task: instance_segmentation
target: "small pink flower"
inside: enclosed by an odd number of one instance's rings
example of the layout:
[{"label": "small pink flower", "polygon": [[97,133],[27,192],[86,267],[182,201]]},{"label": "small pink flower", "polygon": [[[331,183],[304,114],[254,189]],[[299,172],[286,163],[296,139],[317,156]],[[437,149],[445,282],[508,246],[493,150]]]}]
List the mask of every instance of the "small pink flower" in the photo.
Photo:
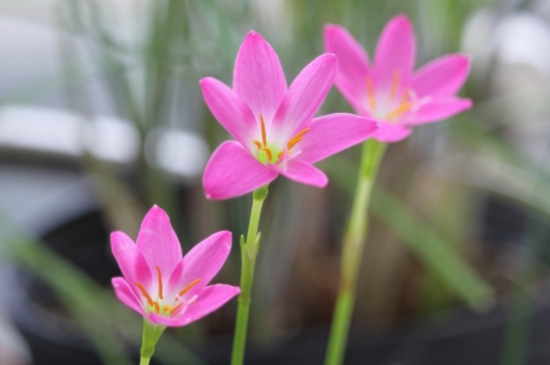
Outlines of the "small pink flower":
[{"label": "small pink flower", "polygon": [[125,233],[119,231],[111,233],[111,249],[124,276],[111,279],[116,295],[123,303],[156,325],[169,326],[184,326],[216,310],[240,292],[238,287],[223,284],[207,285],[222,267],[228,256],[232,242],[231,233],[227,231],[217,232],[198,244],[182,258],[182,252],[180,244],[167,215],[161,208],[153,206],[144,218],[135,244]]},{"label": "small pink flower", "polygon": [[323,54],[306,66],[288,88],[280,62],[273,48],[258,34],[252,31],[247,35],[238,52],[233,75],[233,90],[215,78],[205,77],[200,83],[206,104],[217,119],[236,141],[226,141],[213,153],[205,169],[203,183],[207,197],[211,199],[224,199],[239,196],[250,192],[273,181],[279,174],[298,182],[323,188],[328,182],[326,175],[312,164],[353,145],[365,141],[376,129],[378,125],[374,121],[349,114],[333,114],[313,119],[334,81],[337,71],[337,60],[333,54]]},{"label": "small pink flower", "polygon": [[458,54],[451,54],[435,60],[413,73],[416,49],[412,25],[406,16],[400,15],[390,20],[380,36],[374,57],[374,64],[370,65],[367,53],[361,46],[343,27],[335,25],[326,25],[324,33],[325,50],[336,55],[339,62],[339,70],[336,79],[336,86],[352,106],[358,114],[375,118],[380,123],[380,127],[372,137],[382,142],[393,142],[402,140],[409,136],[413,126],[442,120],[470,108],[472,104],[469,99],[464,99],[454,96],[466,80],[469,68],[469,57]]}]

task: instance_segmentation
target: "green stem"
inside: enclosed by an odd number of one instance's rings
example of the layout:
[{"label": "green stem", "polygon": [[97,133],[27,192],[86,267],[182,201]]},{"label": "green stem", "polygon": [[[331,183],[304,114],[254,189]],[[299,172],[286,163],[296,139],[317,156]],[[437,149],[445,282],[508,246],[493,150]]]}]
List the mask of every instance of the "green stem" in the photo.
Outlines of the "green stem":
[{"label": "green stem", "polygon": [[157,325],[151,323],[144,318],[143,333],[142,340],[142,344],[140,352],[140,365],[148,365],[152,356],[154,355],[155,347],[166,327],[165,326]]},{"label": "green stem", "polygon": [[253,202],[246,241],[242,235],[240,240],[241,252],[241,278],[240,285],[241,293],[238,300],[238,307],[232,354],[231,365],[242,365],[244,361],[244,353],[245,349],[252,287],[256,258],[259,250],[260,236],[258,232],[258,227],[263,203],[268,193],[268,187],[267,185],[253,192]]},{"label": "green stem", "polygon": [[373,186],[378,170],[379,165],[387,145],[371,139],[364,143],[359,175],[350,218],[343,240],[343,246],[342,250],[340,280],[335,309],[332,322],[327,353],[325,360],[325,365],[337,365],[342,364],[344,357],[349,328],[355,300],[357,276],[359,271],[368,225],[367,213]]}]

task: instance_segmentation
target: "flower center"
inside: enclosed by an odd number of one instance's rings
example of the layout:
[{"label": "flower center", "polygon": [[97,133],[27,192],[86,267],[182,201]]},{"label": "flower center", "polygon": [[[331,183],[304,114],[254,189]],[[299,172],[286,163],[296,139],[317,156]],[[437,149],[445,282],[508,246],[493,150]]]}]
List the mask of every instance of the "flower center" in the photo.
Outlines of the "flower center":
[{"label": "flower center", "polygon": [[158,283],[158,292],[156,297],[154,299],[142,284],[138,282],[135,283],[141,294],[143,299],[146,301],[145,309],[147,313],[154,312],[160,315],[168,317],[174,316],[177,313],[181,312],[180,309],[185,306],[184,311],[187,306],[195,301],[196,296],[188,300],[184,300],[182,297],[201,281],[201,279],[194,280],[181,290],[178,293],[170,302],[170,304],[165,304],[164,295],[163,291],[164,291],[162,279],[162,274],[160,268],[156,267]]},{"label": "flower center", "polygon": [[298,143],[303,140],[303,136],[311,129],[308,127],[303,129],[287,142],[287,144],[282,148],[274,144],[268,143],[265,122],[262,114],[260,114],[261,140],[254,140],[253,143],[257,148],[256,157],[262,164],[267,165],[268,163],[275,164],[281,160],[284,156],[289,156],[293,147]]},{"label": "flower center", "polygon": [[386,121],[393,122],[397,120],[412,108],[413,104],[410,100],[409,93],[409,89],[404,89],[400,94],[400,72],[396,70],[393,74],[391,84],[388,91],[377,95],[372,79],[368,76],[365,81],[367,94],[367,108],[372,116]]}]

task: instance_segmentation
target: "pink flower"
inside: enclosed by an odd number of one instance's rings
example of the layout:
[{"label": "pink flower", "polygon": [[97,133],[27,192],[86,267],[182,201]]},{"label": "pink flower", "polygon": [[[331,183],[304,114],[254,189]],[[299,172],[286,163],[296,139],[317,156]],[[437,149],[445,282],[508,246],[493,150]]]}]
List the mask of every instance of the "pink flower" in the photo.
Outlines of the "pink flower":
[{"label": "pink flower", "polygon": [[375,52],[373,66],[369,63],[368,55],[358,42],[342,26],[326,25],[324,33],[325,50],[336,55],[339,62],[339,70],[336,79],[336,86],[352,106],[358,114],[375,118],[380,123],[380,127],[372,137],[382,142],[394,142],[407,138],[412,131],[411,127],[444,119],[470,108],[472,104],[469,99],[464,99],[454,96],[466,80],[469,68],[469,57],[458,54],[447,55],[429,63],[417,71],[413,72],[416,49],[412,25],[406,16],[400,15],[393,18],[386,26],[380,38]]},{"label": "pink flower", "polygon": [[123,276],[111,279],[116,295],[122,302],[154,324],[165,326],[184,326],[216,310],[241,291],[238,287],[223,284],[207,285],[222,267],[230,251],[232,240],[230,231],[217,232],[198,244],[182,258],[182,252],[180,244],[167,215],[161,208],[153,206],[144,218],[135,244],[125,233],[119,231],[111,233],[111,248]]},{"label": "pink flower", "polygon": [[333,54],[323,54],[306,66],[288,88],[280,62],[273,48],[258,34],[252,31],[246,37],[237,54],[233,77],[233,90],[215,78],[205,77],[200,83],[206,104],[220,123],[236,139],[221,144],[208,161],[203,178],[203,184],[207,197],[211,199],[224,199],[239,196],[250,192],[273,181],[279,174],[298,182],[323,188],[328,182],[326,175],[312,164],[353,145],[365,141],[376,129],[378,125],[374,121],[349,114],[333,114],[313,119],[334,81],[337,71],[337,60]]}]

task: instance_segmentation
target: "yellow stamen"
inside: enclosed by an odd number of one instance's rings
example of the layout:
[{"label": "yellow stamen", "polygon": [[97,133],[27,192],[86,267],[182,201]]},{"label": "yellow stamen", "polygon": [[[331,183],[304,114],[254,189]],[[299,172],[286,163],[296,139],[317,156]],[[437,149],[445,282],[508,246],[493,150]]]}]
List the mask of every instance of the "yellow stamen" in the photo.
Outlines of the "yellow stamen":
[{"label": "yellow stamen", "polygon": [[368,99],[371,111],[376,109],[376,100],[375,96],[374,87],[371,79],[370,78],[366,78],[366,86]]},{"label": "yellow stamen", "polygon": [[143,286],[143,285],[137,282],[136,281],[136,285],[140,290],[142,294],[146,299],[149,305],[152,306],[153,306],[153,301],[152,299]]},{"label": "yellow stamen", "polygon": [[262,145],[259,141],[255,140],[253,142],[258,149],[262,149]]},{"label": "yellow stamen", "polygon": [[266,147],[267,145],[267,141],[265,125],[264,119],[262,114],[260,114],[261,127],[261,131],[263,146]]},{"label": "yellow stamen", "polygon": [[153,305],[156,313],[160,314],[160,308],[158,302],[154,301],[156,302],[153,302]]},{"label": "yellow stamen", "polygon": [[263,149],[265,152],[268,158],[268,162],[271,162],[272,158],[272,154],[271,150],[267,147],[264,147]]},{"label": "yellow stamen", "polygon": [[309,126],[301,131],[295,136],[287,143],[287,147],[289,150],[299,142],[303,139],[304,134],[308,132],[310,130]]},{"label": "yellow stamen", "polygon": [[180,303],[180,304],[170,310],[169,315],[172,316],[178,309],[182,307],[183,303]]},{"label": "yellow stamen", "polygon": [[183,289],[179,292],[179,296],[183,296],[186,293],[193,287],[201,281],[201,279],[196,279],[189,284]]},{"label": "yellow stamen", "polygon": [[165,305],[163,309],[163,312],[170,311],[174,308],[173,307],[169,305]]},{"label": "yellow stamen", "polygon": [[283,157],[284,153],[284,151],[280,151],[282,152],[279,152],[277,156],[277,160],[281,159]]},{"label": "yellow stamen", "polygon": [[391,84],[389,98],[390,102],[393,102],[395,99],[396,98],[399,86],[400,77],[400,73],[399,71],[395,71],[393,74],[392,78],[392,82]]},{"label": "yellow stamen", "polygon": [[158,297],[161,299],[163,299],[163,289],[161,271],[160,269],[157,265],[156,268],[158,275]]},{"label": "yellow stamen", "polygon": [[407,103],[402,103],[400,106],[393,110],[387,115],[386,119],[391,120],[396,118],[400,116],[411,108],[413,104],[409,102],[405,102]]}]

